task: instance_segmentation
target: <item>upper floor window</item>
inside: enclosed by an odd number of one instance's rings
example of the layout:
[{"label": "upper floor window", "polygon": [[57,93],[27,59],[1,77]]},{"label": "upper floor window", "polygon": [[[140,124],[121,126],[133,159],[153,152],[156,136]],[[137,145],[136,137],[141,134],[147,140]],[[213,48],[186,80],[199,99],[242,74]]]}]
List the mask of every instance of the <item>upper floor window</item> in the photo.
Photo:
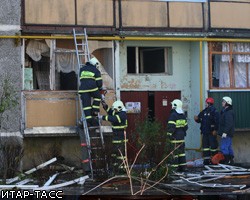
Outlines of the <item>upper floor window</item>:
[{"label": "upper floor window", "polygon": [[170,47],[127,47],[127,73],[129,74],[133,74],[154,73],[164,73],[170,75],[172,75],[172,48]]},{"label": "upper floor window", "polygon": [[210,42],[209,45],[209,56],[210,88],[215,89],[213,88],[224,89],[250,89],[250,43],[240,43],[218,42]]}]

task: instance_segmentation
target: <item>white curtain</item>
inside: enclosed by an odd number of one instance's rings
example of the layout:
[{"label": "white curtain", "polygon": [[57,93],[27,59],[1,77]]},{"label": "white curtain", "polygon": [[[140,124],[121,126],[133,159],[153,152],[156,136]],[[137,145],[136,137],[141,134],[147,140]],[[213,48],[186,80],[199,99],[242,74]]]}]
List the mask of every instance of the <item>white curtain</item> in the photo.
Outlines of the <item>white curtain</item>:
[{"label": "white curtain", "polygon": [[220,74],[219,79],[219,87],[221,88],[225,88],[230,87],[230,83],[229,68],[229,62],[225,62],[221,61],[220,63],[220,67],[219,74]]},{"label": "white curtain", "polygon": [[[250,52],[250,43],[235,43],[234,48],[233,46],[233,51],[236,52]],[[249,55],[237,54],[239,55],[235,55],[234,59],[236,62],[243,63],[250,63],[250,55]]]},{"label": "white curtain", "polygon": [[49,55],[50,48],[49,47],[43,40],[41,41],[34,40],[30,40],[28,44],[26,49],[26,53],[33,59],[31,60],[37,61],[41,60],[43,54],[44,57],[45,56]]},{"label": "white curtain", "polygon": [[77,58],[75,53],[57,53],[56,56],[56,69],[58,72],[69,73],[73,71],[77,73],[78,71],[78,67]]},{"label": "white curtain", "polygon": [[[248,87],[249,85],[247,86],[247,75],[249,79],[250,81],[250,55],[238,54],[234,55],[233,59],[234,63],[234,73],[235,87],[238,88],[244,88]],[[220,64],[219,69],[219,87],[223,88],[230,87],[230,83],[229,68],[230,55],[222,55]],[[241,52],[245,53],[246,52],[250,52],[250,43],[234,43],[233,46],[233,52]],[[222,46],[222,52],[229,52],[229,43],[223,43]],[[249,67],[248,71],[249,73],[247,74],[247,66]]]},{"label": "white curtain", "polygon": [[235,87],[238,88],[243,88],[247,87],[247,76],[246,63],[234,62],[234,67],[235,83]]}]

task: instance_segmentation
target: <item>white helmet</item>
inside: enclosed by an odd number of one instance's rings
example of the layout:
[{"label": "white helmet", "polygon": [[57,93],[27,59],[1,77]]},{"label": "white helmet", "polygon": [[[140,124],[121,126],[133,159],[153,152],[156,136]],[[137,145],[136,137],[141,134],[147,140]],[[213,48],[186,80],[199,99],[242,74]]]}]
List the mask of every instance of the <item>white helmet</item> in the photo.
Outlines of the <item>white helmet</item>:
[{"label": "white helmet", "polygon": [[93,57],[89,60],[89,63],[97,67],[101,64],[100,63],[97,58]]},{"label": "white helmet", "polygon": [[121,111],[125,108],[123,102],[119,100],[118,100],[114,102],[112,106],[113,111],[115,109],[117,109],[119,111]]},{"label": "white helmet", "polygon": [[230,97],[226,96],[222,98],[227,104],[232,105],[232,99]]},{"label": "white helmet", "polygon": [[176,99],[171,102],[172,106],[172,109],[175,109],[177,113],[182,114],[180,113],[184,113],[182,109],[182,105],[183,105],[182,101],[178,99]]}]

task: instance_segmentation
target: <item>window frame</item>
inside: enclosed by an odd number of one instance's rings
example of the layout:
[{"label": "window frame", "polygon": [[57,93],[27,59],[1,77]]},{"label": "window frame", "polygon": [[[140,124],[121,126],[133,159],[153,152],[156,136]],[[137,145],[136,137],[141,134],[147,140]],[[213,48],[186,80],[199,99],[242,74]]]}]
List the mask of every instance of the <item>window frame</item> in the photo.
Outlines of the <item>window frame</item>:
[{"label": "window frame", "polygon": [[[213,44],[217,45],[215,44],[224,43],[222,42],[209,42],[208,45],[209,53],[208,51],[209,57],[209,65],[208,69],[209,77],[209,88],[213,90],[213,89],[220,90],[249,90],[250,88],[250,76],[249,78],[250,70],[250,63],[246,63],[246,87],[236,87],[234,62],[233,57],[235,55],[249,55],[250,57],[250,51],[248,52],[244,52],[234,51],[233,46],[233,44],[235,44],[238,42],[224,42],[229,44],[229,51],[219,51],[213,50]],[[229,79],[230,77],[229,83],[229,87],[222,87],[218,86],[218,87],[213,85],[213,55],[224,55],[229,56]]]},{"label": "window frame", "polygon": [[[171,46],[167,47],[157,46],[127,46],[127,50],[126,51],[128,56],[128,48],[135,48],[135,56],[134,54],[135,60],[135,70],[134,68],[135,73],[131,72],[128,72],[129,70],[128,61],[127,59],[127,74],[130,75],[143,75],[147,74],[154,75],[173,75],[173,66],[172,62],[173,58],[173,51]],[[146,48],[164,49],[164,72],[142,72],[145,70],[145,66],[143,66],[143,52],[141,51],[147,51]],[[126,58],[128,59],[128,57]]]}]

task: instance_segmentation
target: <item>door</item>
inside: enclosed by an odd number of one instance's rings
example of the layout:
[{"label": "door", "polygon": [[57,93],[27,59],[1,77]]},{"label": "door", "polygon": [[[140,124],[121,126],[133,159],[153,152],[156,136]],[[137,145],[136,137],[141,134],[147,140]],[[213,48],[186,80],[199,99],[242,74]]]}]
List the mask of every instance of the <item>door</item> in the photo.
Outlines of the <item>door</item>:
[{"label": "door", "polygon": [[166,128],[166,123],[170,113],[172,107],[171,102],[175,99],[181,97],[181,91],[122,91],[121,94],[121,99],[125,105],[133,105],[133,103],[136,105],[140,105],[140,109],[136,111],[131,110],[127,113],[128,121],[128,127],[126,131],[128,139],[129,139],[128,146],[129,157],[133,157],[137,153],[139,149],[136,149],[135,144],[131,142],[137,137],[135,132],[137,124],[142,121],[147,119],[152,120],[156,120],[160,122],[163,126],[163,128]]},{"label": "door", "polygon": [[162,123],[163,127],[166,128],[167,120],[168,118],[172,107],[171,102],[175,99],[180,99],[181,97],[181,92],[179,91],[158,91],[154,92],[154,111],[155,119]]}]

